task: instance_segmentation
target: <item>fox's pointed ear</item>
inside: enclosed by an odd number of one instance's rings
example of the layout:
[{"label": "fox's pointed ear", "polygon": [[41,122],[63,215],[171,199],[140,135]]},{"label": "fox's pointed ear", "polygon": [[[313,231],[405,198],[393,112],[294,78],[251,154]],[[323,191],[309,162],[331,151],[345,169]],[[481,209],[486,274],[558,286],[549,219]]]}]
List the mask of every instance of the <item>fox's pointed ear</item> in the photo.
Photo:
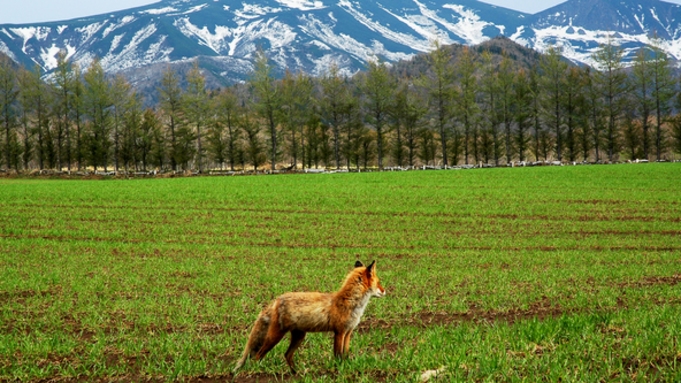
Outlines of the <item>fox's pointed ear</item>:
[{"label": "fox's pointed ear", "polygon": [[375,270],[375,259],[366,269],[368,274],[372,274]]},{"label": "fox's pointed ear", "polygon": [[364,264],[359,260],[357,260],[354,265],[355,268],[364,267]]}]

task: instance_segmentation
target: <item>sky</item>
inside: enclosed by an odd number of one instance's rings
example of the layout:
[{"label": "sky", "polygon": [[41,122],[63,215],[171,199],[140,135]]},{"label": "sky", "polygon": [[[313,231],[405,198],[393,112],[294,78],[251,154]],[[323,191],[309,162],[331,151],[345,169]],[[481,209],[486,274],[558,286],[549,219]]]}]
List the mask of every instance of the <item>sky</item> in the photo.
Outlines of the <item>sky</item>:
[{"label": "sky", "polygon": [[[0,24],[11,23],[17,24],[67,20],[80,17],[100,14],[155,3],[159,0],[0,0]],[[536,13],[565,1],[566,0],[484,0],[484,2],[528,13]],[[681,0],[667,0],[667,1],[681,4]],[[457,0],[451,0],[454,4]]]}]

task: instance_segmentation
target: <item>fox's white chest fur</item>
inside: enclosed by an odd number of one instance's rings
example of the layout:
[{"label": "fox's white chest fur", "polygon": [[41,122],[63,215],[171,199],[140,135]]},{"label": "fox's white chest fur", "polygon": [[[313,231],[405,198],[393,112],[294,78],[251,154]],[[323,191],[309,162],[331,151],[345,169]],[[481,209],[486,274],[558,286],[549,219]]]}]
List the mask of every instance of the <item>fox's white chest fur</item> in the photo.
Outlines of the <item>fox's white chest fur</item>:
[{"label": "fox's white chest fur", "polygon": [[358,301],[357,305],[353,309],[350,316],[350,320],[348,324],[348,329],[353,329],[359,324],[361,319],[370,299],[370,294],[366,294]]}]

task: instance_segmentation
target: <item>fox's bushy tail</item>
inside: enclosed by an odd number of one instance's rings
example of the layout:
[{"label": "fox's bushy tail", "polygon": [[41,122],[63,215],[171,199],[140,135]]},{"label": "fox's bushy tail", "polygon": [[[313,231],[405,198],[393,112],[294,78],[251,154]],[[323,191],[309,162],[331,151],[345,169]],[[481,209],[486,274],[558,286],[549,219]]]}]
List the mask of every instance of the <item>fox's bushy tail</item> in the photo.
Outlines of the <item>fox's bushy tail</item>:
[{"label": "fox's bushy tail", "polygon": [[256,320],[251,331],[249,338],[242,355],[232,372],[236,373],[241,368],[249,357],[252,358],[256,355],[261,348],[263,344],[268,331],[271,319],[271,311],[272,307],[270,306],[262,311]]}]

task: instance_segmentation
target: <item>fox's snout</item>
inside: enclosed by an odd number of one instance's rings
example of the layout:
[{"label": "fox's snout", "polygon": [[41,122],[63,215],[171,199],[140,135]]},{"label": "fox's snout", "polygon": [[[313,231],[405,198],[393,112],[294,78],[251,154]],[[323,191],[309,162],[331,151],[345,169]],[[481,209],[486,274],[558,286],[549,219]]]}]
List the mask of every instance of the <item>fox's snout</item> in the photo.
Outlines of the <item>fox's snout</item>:
[{"label": "fox's snout", "polygon": [[380,285],[376,287],[375,292],[375,297],[381,298],[379,297],[384,297],[386,293],[385,289]]}]

